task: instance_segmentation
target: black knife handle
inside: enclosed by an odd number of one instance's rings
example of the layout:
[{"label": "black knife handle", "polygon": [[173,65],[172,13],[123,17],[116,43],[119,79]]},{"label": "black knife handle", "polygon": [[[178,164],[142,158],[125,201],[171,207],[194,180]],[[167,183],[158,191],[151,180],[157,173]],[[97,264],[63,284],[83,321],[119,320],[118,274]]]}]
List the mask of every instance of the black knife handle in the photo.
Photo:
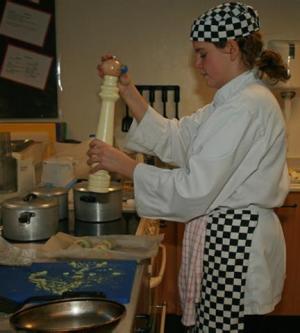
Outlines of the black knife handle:
[{"label": "black knife handle", "polygon": [[178,86],[176,86],[174,91],[174,95],[175,109],[175,118],[179,119],[178,105],[180,101],[180,87]]},{"label": "black knife handle", "polygon": [[175,103],[179,103],[180,101],[180,90],[179,86],[176,86],[174,90],[174,101]]},{"label": "black knife handle", "polygon": [[152,89],[152,86],[149,90],[149,101],[151,106],[153,106],[153,105],[155,101],[155,88],[153,87]]}]

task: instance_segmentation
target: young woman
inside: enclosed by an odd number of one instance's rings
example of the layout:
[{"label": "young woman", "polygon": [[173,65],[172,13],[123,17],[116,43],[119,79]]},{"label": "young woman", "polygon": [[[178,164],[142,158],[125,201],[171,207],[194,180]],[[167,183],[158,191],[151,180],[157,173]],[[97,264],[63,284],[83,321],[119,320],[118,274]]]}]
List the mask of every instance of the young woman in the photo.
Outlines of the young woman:
[{"label": "young woman", "polygon": [[[257,12],[250,6],[240,3],[229,2],[210,9],[194,21],[190,35],[195,53],[195,67],[206,81],[208,86],[217,89],[212,102],[191,115],[178,120],[164,118],[149,105],[138,92],[128,74],[121,75],[119,82],[120,94],[130,108],[135,119],[128,134],[128,149],[155,155],[162,160],[177,165],[174,169],[162,169],[135,161],[122,152],[98,140],[92,141],[88,153],[88,164],[93,165],[92,172],[102,169],[122,174],[133,179],[136,204],[139,215],[186,223],[179,283],[183,314],[182,321],[190,332],[212,332],[217,333],[254,332],[251,327],[254,323],[256,333],[260,332],[259,325],[263,314],[271,312],[280,299],[285,275],[285,244],[280,223],[272,209],[282,204],[288,192],[289,180],[286,164],[286,148],[284,124],[278,103],[261,79],[266,78],[274,82],[288,79],[287,71],[280,56],[270,50],[264,50],[259,28],[259,18]],[[103,76],[102,65],[99,65],[99,75]]]}]

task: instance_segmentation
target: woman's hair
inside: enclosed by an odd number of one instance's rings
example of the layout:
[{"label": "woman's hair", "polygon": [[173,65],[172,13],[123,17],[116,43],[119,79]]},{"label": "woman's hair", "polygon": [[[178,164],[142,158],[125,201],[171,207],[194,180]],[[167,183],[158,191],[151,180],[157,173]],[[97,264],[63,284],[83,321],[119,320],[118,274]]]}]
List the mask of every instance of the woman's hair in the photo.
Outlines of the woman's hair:
[{"label": "woman's hair", "polygon": [[[242,56],[242,60],[245,65],[250,69],[256,67],[259,71],[259,77],[262,78],[265,74],[275,84],[279,81],[287,81],[290,77],[287,67],[282,58],[280,54],[270,49],[263,50],[263,43],[261,35],[259,32],[254,32],[246,37],[241,37],[236,39],[240,49]],[[224,48],[227,41],[223,41],[214,43],[215,46],[219,48]]]}]

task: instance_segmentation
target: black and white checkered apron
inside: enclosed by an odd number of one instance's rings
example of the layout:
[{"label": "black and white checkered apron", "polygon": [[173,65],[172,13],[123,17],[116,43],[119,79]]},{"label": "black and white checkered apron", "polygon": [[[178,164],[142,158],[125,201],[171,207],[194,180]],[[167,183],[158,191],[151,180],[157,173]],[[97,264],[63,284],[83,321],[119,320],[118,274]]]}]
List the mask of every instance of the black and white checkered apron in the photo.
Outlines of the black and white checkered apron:
[{"label": "black and white checkered apron", "polygon": [[248,267],[252,237],[258,221],[258,214],[249,210],[237,209],[219,209],[212,212],[209,216],[206,233],[203,264],[203,275],[201,297],[201,301],[196,307],[196,324],[191,331],[199,333],[234,333],[243,332],[244,326],[243,320],[244,316],[244,300],[246,277]]}]

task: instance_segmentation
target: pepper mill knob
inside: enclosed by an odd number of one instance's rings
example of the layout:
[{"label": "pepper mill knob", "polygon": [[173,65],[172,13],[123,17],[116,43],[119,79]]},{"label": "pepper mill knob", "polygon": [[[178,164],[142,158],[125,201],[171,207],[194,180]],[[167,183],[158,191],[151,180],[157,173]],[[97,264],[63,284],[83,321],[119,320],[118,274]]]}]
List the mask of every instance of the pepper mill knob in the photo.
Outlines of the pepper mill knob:
[{"label": "pepper mill knob", "polygon": [[120,76],[121,70],[121,63],[116,59],[114,58],[106,60],[102,65],[102,68],[104,75],[117,76],[117,77]]}]

